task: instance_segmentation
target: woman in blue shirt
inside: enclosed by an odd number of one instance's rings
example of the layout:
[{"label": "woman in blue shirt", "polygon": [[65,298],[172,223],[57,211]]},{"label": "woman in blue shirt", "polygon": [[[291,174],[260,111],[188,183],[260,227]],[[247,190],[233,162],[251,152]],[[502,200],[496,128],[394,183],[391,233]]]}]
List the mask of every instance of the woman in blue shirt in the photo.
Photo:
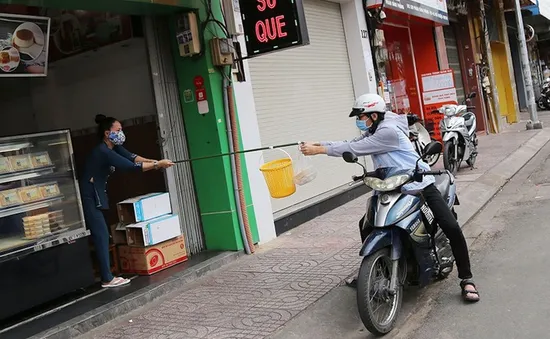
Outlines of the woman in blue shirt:
[{"label": "woman in blue shirt", "polygon": [[158,161],[144,158],[131,153],[122,146],[126,138],[122,130],[121,122],[114,118],[97,115],[95,120],[98,126],[98,135],[100,142],[87,157],[82,175],[80,179],[80,184],[84,215],[86,224],[90,230],[100,268],[102,287],[106,288],[127,285],[131,280],[113,276],[110,270],[109,247],[109,232],[102,210],[108,209],[109,205],[106,190],[107,181],[109,176],[115,169],[123,171],[146,171],[171,167],[174,163],[166,159]]}]

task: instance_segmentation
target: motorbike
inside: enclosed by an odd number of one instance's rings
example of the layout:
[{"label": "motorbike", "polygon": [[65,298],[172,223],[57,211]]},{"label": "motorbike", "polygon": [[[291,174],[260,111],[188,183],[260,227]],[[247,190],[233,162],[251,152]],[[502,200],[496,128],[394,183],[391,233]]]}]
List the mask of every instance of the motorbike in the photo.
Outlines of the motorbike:
[{"label": "motorbike", "polygon": [[[432,142],[437,142],[426,129],[419,118],[416,114],[408,114],[407,117],[409,128],[409,138],[413,145],[418,155],[421,157],[424,152],[425,147]],[[422,159],[424,161],[430,166],[432,166],[436,164],[440,157],[440,153],[432,155]]]},{"label": "motorbike", "polygon": [[541,90],[541,94],[537,101],[537,106],[539,110],[549,110],[550,108],[550,77],[549,77],[544,80],[543,85]]},{"label": "motorbike", "polygon": [[[478,142],[476,131],[477,127],[476,118],[474,113],[467,110],[474,107],[464,105],[444,105],[439,109],[439,113],[444,114],[445,117],[440,121],[440,130],[442,135],[443,145],[443,160],[445,169],[450,171],[454,176],[457,173],[463,160],[465,160],[472,170],[478,154],[477,150]],[[467,96],[465,103],[476,96],[475,91]]]},{"label": "motorbike", "polygon": [[[363,175],[352,177],[355,182],[361,181],[376,192],[367,205],[367,212],[362,220],[364,229],[369,229],[359,254],[363,257],[357,280],[357,303],[362,322],[371,333],[380,336],[387,334],[393,329],[401,308],[404,285],[425,286],[434,281],[448,277],[453,270],[454,260],[449,241],[434,220],[434,214],[420,195],[409,195],[401,192],[401,186],[411,182],[421,182],[426,175],[434,175],[436,179],[435,185],[444,197],[456,218],[454,206],[459,204],[453,175],[448,171],[421,171],[417,164],[413,171],[407,171],[386,177],[384,168],[369,173],[352,153],[347,152],[342,155],[346,162],[357,164],[363,168]],[[428,144],[424,151],[424,155],[433,155],[441,152],[442,148],[441,142]]]}]

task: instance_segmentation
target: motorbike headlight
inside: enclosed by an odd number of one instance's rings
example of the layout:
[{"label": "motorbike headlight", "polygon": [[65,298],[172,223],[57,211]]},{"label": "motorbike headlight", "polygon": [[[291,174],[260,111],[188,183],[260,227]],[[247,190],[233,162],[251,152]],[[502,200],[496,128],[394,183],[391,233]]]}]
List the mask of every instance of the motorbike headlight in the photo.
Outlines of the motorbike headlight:
[{"label": "motorbike headlight", "polygon": [[390,177],[384,180],[378,178],[372,177],[366,177],[363,182],[369,187],[376,191],[384,192],[388,191],[392,191],[405,184],[410,180],[410,175],[406,174],[398,175]]},{"label": "motorbike headlight", "polygon": [[454,116],[456,112],[456,109],[453,107],[445,107],[444,112],[443,112],[445,116]]}]

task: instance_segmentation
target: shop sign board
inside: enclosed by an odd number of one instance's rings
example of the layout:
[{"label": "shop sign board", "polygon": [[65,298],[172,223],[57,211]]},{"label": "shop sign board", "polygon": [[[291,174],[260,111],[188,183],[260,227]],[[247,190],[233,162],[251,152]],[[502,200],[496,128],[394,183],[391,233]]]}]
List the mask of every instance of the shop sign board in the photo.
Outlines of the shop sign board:
[{"label": "shop sign board", "polygon": [[309,44],[309,39],[302,0],[239,0],[240,6],[240,12],[242,20],[247,49],[248,57],[254,57],[263,54],[290,48]]},{"label": "shop sign board", "polygon": [[448,104],[457,104],[457,96],[454,78],[454,73],[452,69],[442,70],[442,71],[427,73],[421,75],[423,92],[422,95],[423,99],[424,121],[425,119],[426,128],[433,131],[434,133],[433,137],[437,140],[442,141],[441,133],[439,129],[439,124],[443,117],[442,113],[434,112],[442,106]]},{"label": "shop sign board", "polygon": [[50,29],[50,18],[46,17],[20,15],[0,13],[0,77],[43,77],[47,75],[48,61],[48,53]]},{"label": "shop sign board", "polygon": [[[449,24],[447,5],[446,0],[384,0],[384,7],[390,9],[417,17],[429,20],[440,24],[447,25]],[[375,8],[382,5],[383,0],[367,0],[367,8]]]}]

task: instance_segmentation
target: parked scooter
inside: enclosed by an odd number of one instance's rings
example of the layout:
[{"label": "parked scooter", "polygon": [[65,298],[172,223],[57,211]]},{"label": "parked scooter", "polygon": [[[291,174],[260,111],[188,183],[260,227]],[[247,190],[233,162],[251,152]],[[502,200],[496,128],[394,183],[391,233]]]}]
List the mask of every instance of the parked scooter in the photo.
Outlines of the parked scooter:
[{"label": "parked scooter", "polygon": [[541,90],[541,94],[537,101],[537,106],[539,110],[550,110],[550,77],[549,77],[544,80],[543,85]]},{"label": "parked scooter", "polygon": [[[404,284],[425,286],[434,280],[447,278],[453,269],[454,259],[448,239],[437,226],[432,212],[421,196],[404,194],[400,191],[402,186],[413,181],[421,182],[426,175],[435,175],[437,187],[454,213],[453,205],[458,205],[453,175],[447,171],[423,171],[419,169],[418,162],[415,170],[386,177],[384,168],[369,173],[353,154],[347,152],[342,155],[346,162],[359,164],[363,169],[363,175],[353,177],[353,181],[362,181],[379,194],[372,196],[364,221],[363,228],[369,227],[370,231],[363,244],[360,253],[363,258],[357,281],[357,300],[360,316],[367,329],[375,335],[384,335],[392,330],[398,317],[402,301]],[[440,142],[428,144],[423,155],[433,155],[441,152],[442,148]]]},{"label": "parked scooter", "polygon": [[[464,105],[444,105],[438,111],[446,116],[440,121],[440,126],[443,142],[443,160],[445,169],[449,171],[454,175],[457,173],[463,160],[465,160],[472,170],[478,154],[477,149],[478,141],[476,132],[477,126],[475,114],[467,110],[472,107]],[[466,102],[475,97],[477,93],[473,92],[466,97]]]},{"label": "parked scooter", "polygon": [[[432,142],[438,142],[432,138],[430,134],[426,129],[419,118],[416,114],[408,114],[407,117],[409,128],[409,138],[419,156],[422,156],[427,145]],[[422,158],[430,167],[436,164],[440,157],[440,153]]]}]

